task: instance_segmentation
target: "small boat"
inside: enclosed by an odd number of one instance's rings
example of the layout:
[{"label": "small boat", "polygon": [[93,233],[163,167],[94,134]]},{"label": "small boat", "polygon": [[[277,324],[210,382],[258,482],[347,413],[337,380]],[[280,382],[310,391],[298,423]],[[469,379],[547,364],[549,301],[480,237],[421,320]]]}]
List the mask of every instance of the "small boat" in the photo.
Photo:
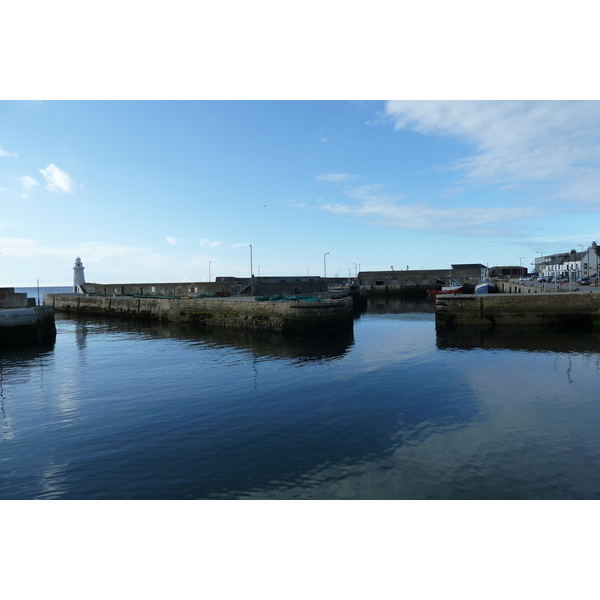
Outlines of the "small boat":
[{"label": "small boat", "polygon": [[463,292],[463,285],[455,282],[451,279],[449,279],[448,283],[442,285],[440,289],[433,289],[428,291],[428,296],[431,298],[443,294],[458,294]]},{"label": "small boat", "polygon": [[497,291],[496,287],[492,282],[489,276],[489,271],[486,267],[486,269],[482,269],[481,274],[480,281],[476,284],[475,289],[475,294],[485,294],[494,293]]}]

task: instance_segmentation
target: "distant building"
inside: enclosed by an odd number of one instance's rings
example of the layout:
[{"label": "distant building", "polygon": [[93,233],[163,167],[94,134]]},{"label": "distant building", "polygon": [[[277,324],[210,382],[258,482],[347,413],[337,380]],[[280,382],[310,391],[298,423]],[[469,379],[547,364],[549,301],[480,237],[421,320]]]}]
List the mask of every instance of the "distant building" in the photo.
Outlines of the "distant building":
[{"label": "distant building", "polygon": [[438,285],[445,283],[453,282],[465,285],[474,285],[479,281],[484,265],[477,263],[471,264],[453,264],[450,269],[425,269],[378,271],[361,271],[358,275],[356,283],[363,289],[379,290],[383,291],[390,290],[431,289]]},{"label": "distant building", "polygon": [[491,277],[506,278],[510,279],[517,278],[527,275],[527,268],[520,266],[495,266],[490,269],[490,273]]},{"label": "distant building", "polygon": [[577,252],[574,248],[569,252],[554,254],[536,258],[534,263],[536,272],[538,272],[540,277],[568,277],[571,281],[575,281],[580,277],[598,277],[600,261],[600,250],[597,246],[596,242],[592,242],[588,249]]}]

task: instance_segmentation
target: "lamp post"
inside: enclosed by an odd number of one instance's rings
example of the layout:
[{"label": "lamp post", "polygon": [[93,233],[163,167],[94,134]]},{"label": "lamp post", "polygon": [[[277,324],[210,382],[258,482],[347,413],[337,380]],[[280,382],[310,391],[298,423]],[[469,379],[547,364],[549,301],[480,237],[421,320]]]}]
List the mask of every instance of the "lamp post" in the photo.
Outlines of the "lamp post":
[{"label": "lamp post", "polygon": [[326,266],[326,256],[330,253],[328,252],[326,253],[324,253],[324,276],[325,288],[325,292],[327,292],[327,285]]},{"label": "lamp post", "polygon": [[250,250],[250,263],[251,267],[250,272],[251,270],[250,283],[250,296],[254,295],[253,294],[253,276],[252,257],[252,246],[253,245],[249,244]]},{"label": "lamp post", "polygon": [[519,258],[520,263],[519,277],[523,276],[522,275],[522,259],[525,257],[516,257]]}]

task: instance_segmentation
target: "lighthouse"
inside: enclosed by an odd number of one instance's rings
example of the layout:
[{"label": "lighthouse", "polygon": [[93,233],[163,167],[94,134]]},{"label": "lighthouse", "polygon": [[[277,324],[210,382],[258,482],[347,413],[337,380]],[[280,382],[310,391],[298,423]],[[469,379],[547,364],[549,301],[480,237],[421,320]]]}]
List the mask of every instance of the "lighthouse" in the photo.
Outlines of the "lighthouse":
[{"label": "lighthouse", "polygon": [[84,273],[84,268],[82,264],[81,260],[78,256],[75,260],[74,268],[73,289],[73,293],[85,293],[81,287],[85,282]]}]

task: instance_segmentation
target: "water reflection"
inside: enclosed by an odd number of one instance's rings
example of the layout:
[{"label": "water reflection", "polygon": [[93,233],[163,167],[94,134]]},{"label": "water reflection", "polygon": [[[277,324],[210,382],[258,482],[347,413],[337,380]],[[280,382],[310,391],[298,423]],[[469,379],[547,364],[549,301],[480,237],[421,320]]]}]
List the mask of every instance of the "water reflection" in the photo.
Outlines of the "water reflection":
[{"label": "water reflection", "polygon": [[140,335],[156,339],[173,339],[192,344],[199,344],[239,350],[249,350],[258,358],[269,358],[294,359],[300,363],[306,362],[325,361],[343,357],[354,344],[354,335],[352,331],[323,334],[314,334],[310,336],[293,336],[270,332],[258,332],[235,329],[219,328],[212,330],[196,328],[187,324],[152,321],[148,322],[121,320],[114,320],[98,317],[81,317],[77,318],[57,316],[57,320],[70,321],[76,323],[77,343],[80,348],[85,348],[85,338],[90,335],[123,334]]},{"label": "water reflection", "polygon": [[540,352],[571,353],[596,353],[600,351],[600,334],[591,332],[572,332],[547,328],[527,327],[505,327],[488,330],[465,327],[451,333],[443,328],[436,329],[436,336],[437,348],[445,350],[469,350],[473,349],[496,350],[501,349]]},{"label": "water reflection", "polygon": [[389,297],[372,297],[367,299],[366,308],[366,312],[372,314],[405,314],[420,313],[435,314],[435,302],[425,298],[413,298]]},{"label": "water reflection", "polygon": [[0,352],[0,403],[1,435],[3,441],[8,441],[14,437],[11,426],[12,421],[10,412],[7,406],[7,401],[12,398],[12,390],[23,384],[30,384],[36,376],[40,391],[44,389],[44,368],[48,359],[53,356],[54,346],[54,341],[51,341],[20,348],[4,349]]}]

